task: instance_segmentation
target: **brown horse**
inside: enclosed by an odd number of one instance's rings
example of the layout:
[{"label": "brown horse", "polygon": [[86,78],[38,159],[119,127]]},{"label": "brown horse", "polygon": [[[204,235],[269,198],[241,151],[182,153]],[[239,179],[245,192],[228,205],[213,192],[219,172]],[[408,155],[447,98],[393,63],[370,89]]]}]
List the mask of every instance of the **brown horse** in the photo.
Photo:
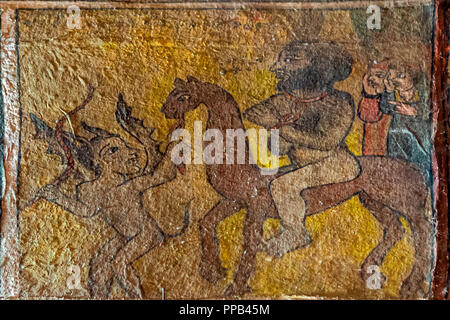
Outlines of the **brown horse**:
[{"label": "brown horse", "polygon": [[[359,176],[351,181],[307,189],[302,192],[307,204],[306,215],[313,215],[357,195],[362,203],[380,223],[383,229],[383,237],[377,247],[373,249],[362,264],[361,275],[365,281],[370,275],[367,270],[370,265],[381,266],[387,253],[403,237],[404,229],[399,219],[400,215],[407,220],[412,231],[416,259],[411,273],[403,283],[400,292],[401,298],[426,297],[429,292],[426,283],[431,267],[431,241],[432,225],[425,213],[426,202],[428,190],[421,172],[412,165],[402,161],[385,157],[358,157],[361,169]],[[263,226],[266,217],[278,217],[270,192],[269,183],[281,174],[269,176],[263,175],[257,166],[249,162],[249,148],[246,140],[245,164],[206,164],[206,172],[209,183],[223,197],[205,216],[200,222],[200,232],[202,240],[202,257],[200,265],[200,271],[203,277],[214,284],[227,275],[221,265],[216,228],[220,222],[242,208],[246,208],[246,216],[243,234],[244,238],[243,253],[232,283],[226,290],[225,295],[240,295],[251,290],[246,283],[254,271],[255,258],[262,240]],[[185,113],[203,104],[208,108],[208,118],[207,129],[219,129],[225,138],[227,129],[245,129],[241,117],[240,110],[232,95],[219,86],[189,77],[187,81],[176,79],[174,83],[175,88],[168,96],[161,110],[167,118],[183,120]]]}]

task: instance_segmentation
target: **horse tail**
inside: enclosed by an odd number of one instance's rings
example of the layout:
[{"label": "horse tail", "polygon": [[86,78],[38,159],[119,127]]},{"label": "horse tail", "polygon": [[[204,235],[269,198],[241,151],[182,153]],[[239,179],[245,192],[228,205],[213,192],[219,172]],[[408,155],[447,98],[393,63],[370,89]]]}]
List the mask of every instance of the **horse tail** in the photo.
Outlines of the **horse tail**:
[{"label": "horse tail", "polygon": [[179,232],[174,234],[170,234],[164,233],[164,236],[167,238],[173,238],[177,237],[181,235],[186,231],[189,226],[190,222],[190,218],[189,213],[191,202],[194,200],[192,199],[186,204],[185,208],[184,219],[184,223],[182,228]]}]

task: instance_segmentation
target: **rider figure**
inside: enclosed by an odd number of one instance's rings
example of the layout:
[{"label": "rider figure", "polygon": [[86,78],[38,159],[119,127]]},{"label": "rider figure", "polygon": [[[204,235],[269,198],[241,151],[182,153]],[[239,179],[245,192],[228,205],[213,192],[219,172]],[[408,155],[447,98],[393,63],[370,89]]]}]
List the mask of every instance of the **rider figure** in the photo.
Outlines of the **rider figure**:
[{"label": "rider figure", "polygon": [[351,180],[359,174],[359,165],[356,159],[346,146],[345,139],[350,129],[355,116],[354,103],[350,94],[334,89],[334,82],[345,80],[351,72],[353,61],[349,54],[334,44],[292,42],[281,51],[276,62],[271,68],[278,81],[276,94],[245,111],[244,118],[268,129],[278,128],[280,137],[280,153],[287,154],[297,168],[281,176],[271,183],[271,193],[280,216],[282,229],[281,233],[266,242],[264,250],[270,255],[279,256],[309,244],[310,240],[305,225],[305,214],[306,204],[300,193],[306,188]]}]

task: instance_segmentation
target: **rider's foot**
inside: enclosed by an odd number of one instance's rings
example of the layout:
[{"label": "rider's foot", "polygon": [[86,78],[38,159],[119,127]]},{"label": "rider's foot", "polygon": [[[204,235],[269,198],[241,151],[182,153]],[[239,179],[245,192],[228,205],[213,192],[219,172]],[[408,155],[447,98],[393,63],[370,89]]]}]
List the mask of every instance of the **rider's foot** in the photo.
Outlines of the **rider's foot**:
[{"label": "rider's foot", "polygon": [[276,257],[281,257],[285,254],[292,251],[299,249],[310,244],[311,240],[307,231],[306,228],[297,228],[295,229],[286,229],[276,236],[263,243],[262,248],[268,255]]}]

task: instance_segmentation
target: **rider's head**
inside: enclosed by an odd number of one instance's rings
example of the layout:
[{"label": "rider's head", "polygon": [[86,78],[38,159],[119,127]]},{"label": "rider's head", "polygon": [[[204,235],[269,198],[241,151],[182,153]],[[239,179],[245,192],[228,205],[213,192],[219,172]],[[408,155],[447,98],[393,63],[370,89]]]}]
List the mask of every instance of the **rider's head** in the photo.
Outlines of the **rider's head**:
[{"label": "rider's head", "polygon": [[281,91],[289,91],[297,89],[320,89],[325,90],[333,86],[335,82],[341,81],[347,78],[352,71],[353,61],[351,55],[334,43],[307,43],[299,41],[295,41],[288,44],[280,53],[276,62],[270,69],[275,75],[279,81],[276,88]]}]

